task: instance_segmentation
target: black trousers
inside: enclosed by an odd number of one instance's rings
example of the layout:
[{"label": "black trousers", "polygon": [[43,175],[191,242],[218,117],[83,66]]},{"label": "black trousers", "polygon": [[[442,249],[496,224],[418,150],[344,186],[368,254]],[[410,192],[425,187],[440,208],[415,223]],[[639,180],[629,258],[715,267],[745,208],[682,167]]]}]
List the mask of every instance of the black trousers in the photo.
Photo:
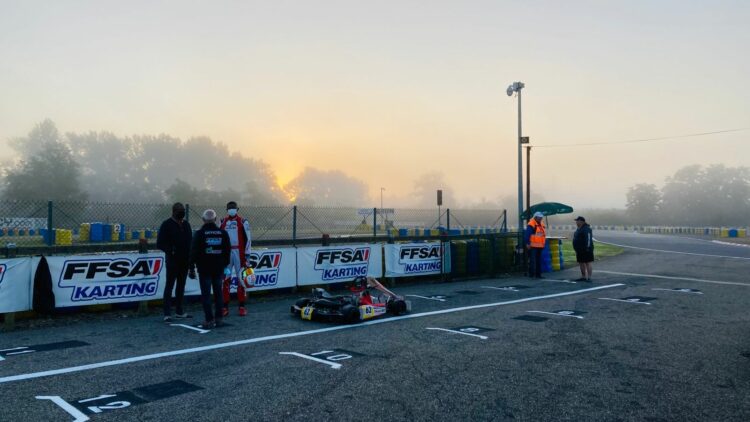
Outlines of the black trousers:
[{"label": "black trousers", "polygon": [[166,274],[167,278],[164,291],[163,302],[164,316],[171,316],[172,298],[174,289],[174,301],[177,314],[183,314],[183,300],[188,270],[188,260],[168,260]]},{"label": "black trousers", "polygon": [[529,255],[530,259],[529,264],[529,277],[541,277],[542,258],[542,254],[543,248],[529,248]]},{"label": "black trousers", "polygon": [[[223,278],[224,280],[223,272],[218,272],[214,274],[206,274],[200,273],[199,276],[202,304],[205,316],[205,321],[210,322],[221,319],[222,318],[223,298],[222,292]],[[213,289],[214,304],[215,306],[213,312],[211,306],[211,292]]]}]

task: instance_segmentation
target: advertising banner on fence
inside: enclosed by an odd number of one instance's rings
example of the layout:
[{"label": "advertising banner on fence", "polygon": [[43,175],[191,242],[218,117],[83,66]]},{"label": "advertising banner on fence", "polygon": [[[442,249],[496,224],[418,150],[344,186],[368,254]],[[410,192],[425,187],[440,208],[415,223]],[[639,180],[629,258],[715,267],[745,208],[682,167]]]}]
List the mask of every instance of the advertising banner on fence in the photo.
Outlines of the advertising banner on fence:
[{"label": "advertising banner on fence", "polygon": [[[441,242],[430,242],[428,243],[412,243],[390,244],[384,245],[385,268],[385,273],[386,277],[400,277],[424,275],[441,274]],[[450,250],[449,246],[443,249],[444,256],[449,256]]]},{"label": "advertising banner on fence", "polygon": [[[296,287],[296,273],[297,257],[295,248],[280,248],[278,249],[253,249],[250,255],[249,265],[253,268],[255,276],[255,286],[247,291],[267,290]],[[233,275],[232,284],[230,290],[231,293],[236,293],[237,287],[237,278]]]},{"label": "advertising banner on fence", "polygon": [[15,312],[30,310],[32,305],[31,294],[32,290],[31,286],[32,272],[31,258],[15,258],[13,259],[0,259],[0,313]]},{"label": "advertising banner on fence", "polygon": [[63,307],[160,299],[163,293],[166,276],[164,254],[160,253],[133,254],[79,255],[71,256],[47,257],[52,278],[56,307]]},{"label": "advertising banner on fence", "polygon": [[307,247],[301,247],[297,249],[298,269],[298,285],[306,285],[325,284],[349,281],[359,276],[382,277],[382,244],[376,244],[359,245],[351,245]]}]

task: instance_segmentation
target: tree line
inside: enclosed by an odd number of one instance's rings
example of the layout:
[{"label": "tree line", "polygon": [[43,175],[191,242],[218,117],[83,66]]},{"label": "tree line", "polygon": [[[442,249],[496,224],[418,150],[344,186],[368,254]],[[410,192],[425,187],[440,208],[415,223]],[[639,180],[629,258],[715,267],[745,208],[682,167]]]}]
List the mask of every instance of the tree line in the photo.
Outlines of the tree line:
[{"label": "tree line", "polygon": [[750,169],[746,167],[730,167],[720,164],[706,166],[692,165],[681,168],[666,180],[661,189],[653,184],[641,183],[629,188],[626,195],[626,216],[629,223],[647,225],[698,226],[718,226],[747,225],[750,221]]},{"label": "tree line", "polygon": [[[14,201],[43,200],[79,202],[142,203],[161,203],[178,201],[194,204],[221,204],[233,200],[245,205],[275,206],[288,204],[359,207],[373,205],[365,182],[338,170],[324,170],[308,167],[283,186],[278,185],[275,173],[265,161],[236,152],[231,152],[226,145],[206,137],[195,137],[184,140],[164,134],[121,137],[109,132],[60,133],[53,121],[47,119],[35,126],[26,136],[10,140],[9,145],[18,159],[2,163],[1,199]],[[434,206],[435,189],[444,188],[445,203],[454,203],[450,189],[446,188],[442,172],[423,174],[414,184],[414,207]]]}]

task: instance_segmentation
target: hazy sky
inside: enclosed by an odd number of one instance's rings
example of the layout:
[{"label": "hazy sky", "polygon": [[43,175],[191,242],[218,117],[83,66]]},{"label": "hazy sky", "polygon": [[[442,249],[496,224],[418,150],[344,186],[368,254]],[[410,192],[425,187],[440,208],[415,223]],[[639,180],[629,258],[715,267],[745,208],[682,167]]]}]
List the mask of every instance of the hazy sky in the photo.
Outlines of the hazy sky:
[{"label": "hazy sky", "polygon": [[[419,174],[440,169],[460,200],[476,200],[516,193],[516,100],[506,96],[505,87],[516,79],[524,82],[524,132],[537,144],[613,141],[750,127],[750,3],[746,1],[405,1],[182,1],[0,1],[0,140],[21,136],[46,117],[54,120],[61,131],[109,130],[121,136],[166,133],[183,138],[205,134],[247,155],[268,161],[283,184],[307,166],[342,170],[369,183],[374,202],[383,186],[387,199],[407,195]],[[532,164],[532,187],[544,197],[579,207],[624,206],[626,187],[639,182],[658,183],[683,165],[721,163],[750,166],[750,131],[680,141],[603,147],[535,149]],[[11,154],[3,147],[0,159]]]}]

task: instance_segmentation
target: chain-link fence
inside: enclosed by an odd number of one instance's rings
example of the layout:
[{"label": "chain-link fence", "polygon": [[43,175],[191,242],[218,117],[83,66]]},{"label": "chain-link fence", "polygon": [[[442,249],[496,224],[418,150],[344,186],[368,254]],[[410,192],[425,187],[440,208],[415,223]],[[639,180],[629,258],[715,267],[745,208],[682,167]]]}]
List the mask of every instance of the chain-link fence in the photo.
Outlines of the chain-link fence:
[{"label": "chain-link fence", "polygon": [[[336,238],[361,236],[365,237],[404,234],[434,234],[441,232],[464,232],[468,229],[490,229],[503,232],[506,228],[505,215],[503,210],[397,209],[303,206],[253,206],[240,208],[240,214],[249,220],[254,240],[275,241],[316,238],[326,235]],[[30,247],[88,245],[136,242],[140,239],[155,239],[160,223],[171,216],[171,204],[143,204],[33,201],[0,201],[0,247]],[[186,204],[188,220],[196,230],[201,224],[201,215],[205,209],[212,208],[220,215],[224,214],[226,204]]]}]

